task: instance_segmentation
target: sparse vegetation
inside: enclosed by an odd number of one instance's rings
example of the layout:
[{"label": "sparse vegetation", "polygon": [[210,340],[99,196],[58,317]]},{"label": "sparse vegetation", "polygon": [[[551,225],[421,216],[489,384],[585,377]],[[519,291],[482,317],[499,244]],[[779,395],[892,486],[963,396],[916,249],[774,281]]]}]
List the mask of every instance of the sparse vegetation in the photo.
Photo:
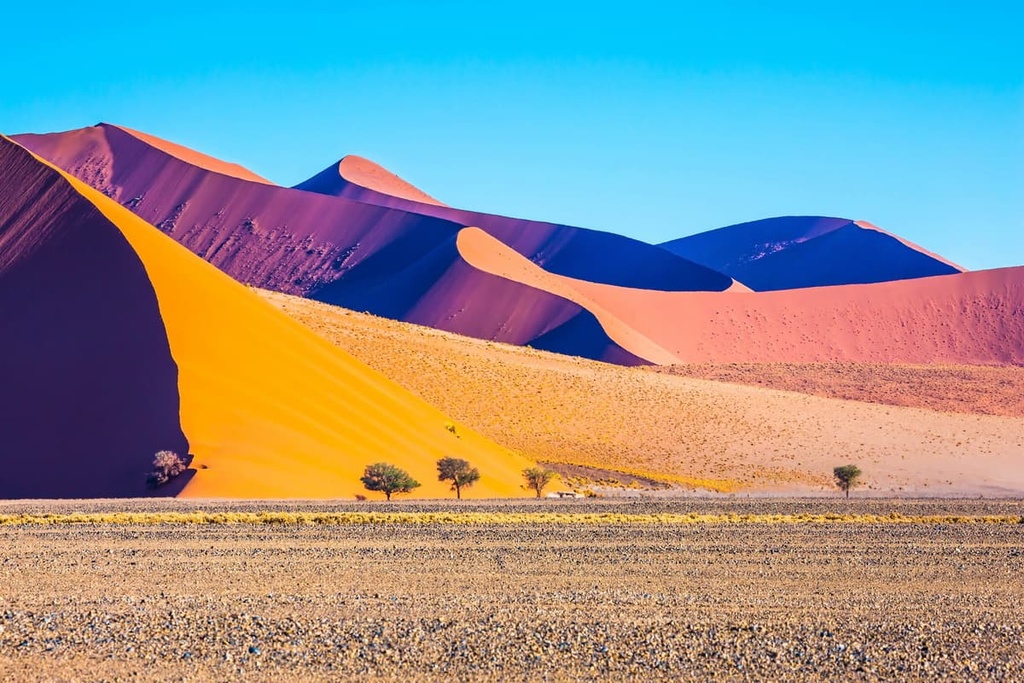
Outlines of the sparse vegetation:
[{"label": "sparse vegetation", "polygon": [[540,467],[534,467],[523,470],[523,476],[526,481],[526,488],[533,490],[538,498],[540,498],[545,487],[557,476],[557,472]]},{"label": "sparse vegetation", "polygon": [[860,469],[855,465],[850,465],[835,467],[833,471],[836,484],[841,490],[845,492],[846,497],[849,498],[850,489],[856,486],[862,473]]},{"label": "sparse vegetation", "polygon": [[146,481],[147,485],[151,488],[157,488],[166,484],[171,480],[178,476],[186,470],[187,464],[182,457],[173,451],[164,450],[156,453],[153,462],[153,470],[147,474]]},{"label": "sparse vegetation", "polygon": [[450,481],[452,490],[456,492],[457,499],[461,499],[461,489],[472,485],[480,479],[479,469],[471,466],[467,460],[451,457],[446,457],[437,461],[438,481]]},{"label": "sparse vegetation", "polygon": [[392,495],[398,493],[407,493],[422,485],[411,477],[407,472],[392,464],[382,462],[366,466],[361,481],[368,491],[383,492],[389,502]]}]

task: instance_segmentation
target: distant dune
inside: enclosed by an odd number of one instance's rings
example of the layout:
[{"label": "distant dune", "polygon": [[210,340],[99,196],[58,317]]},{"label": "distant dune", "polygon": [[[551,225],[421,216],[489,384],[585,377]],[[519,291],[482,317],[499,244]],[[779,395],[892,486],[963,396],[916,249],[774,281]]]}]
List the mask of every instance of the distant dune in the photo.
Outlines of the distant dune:
[{"label": "distant dune", "polygon": [[667,242],[661,246],[672,252],[731,276],[756,291],[764,291],[833,285],[872,283],[962,272],[963,268],[864,221],[812,216],[792,216],[766,219],[726,227]]},{"label": "distant dune", "polygon": [[415,202],[444,206],[441,202],[372,161],[355,155],[347,155],[336,164],[294,187],[297,189],[375,203],[381,194]]},{"label": "distant dune", "polygon": [[[606,364],[463,337],[270,292],[260,293],[283,311],[461,421],[529,457],[608,470],[624,470],[700,485],[701,480],[742,486],[740,490],[785,492],[832,491],[831,470],[837,465],[855,462],[863,469],[871,492],[923,495],[1024,495],[1024,422],[1018,418],[986,415],[992,402],[1017,403],[1016,389],[1024,382],[1024,368],[1003,368],[989,399],[963,390],[964,378],[986,369],[899,367],[891,371],[910,391],[929,396],[960,396],[959,413],[832,399],[870,368],[848,363],[815,376],[815,365],[800,370],[822,396],[716,382]],[[885,392],[872,398],[887,401]]]},{"label": "distant dune", "polygon": [[208,265],[121,206],[81,182],[54,169],[4,137],[0,139],[0,378],[0,497],[83,497],[148,495],[144,479],[156,450],[169,449],[193,456],[188,472],[159,493],[204,497],[343,498],[365,493],[358,480],[365,465],[382,459],[404,467],[423,484],[416,496],[449,497],[448,486],[436,481],[435,459],[444,456],[466,457],[481,469],[482,478],[470,496],[522,496],[520,471],[531,462],[502,449],[459,422],[453,435],[446,415],[270,307],[251,291]]}]

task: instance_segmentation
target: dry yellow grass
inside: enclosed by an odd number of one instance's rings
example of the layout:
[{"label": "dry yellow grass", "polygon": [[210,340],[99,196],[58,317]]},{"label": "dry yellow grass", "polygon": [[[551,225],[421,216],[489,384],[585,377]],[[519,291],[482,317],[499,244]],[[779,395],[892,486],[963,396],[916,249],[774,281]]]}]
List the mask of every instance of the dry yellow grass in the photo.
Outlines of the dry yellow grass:
[{"label": "dry yellow grass", "polygon": [[519,525],[527,524],[560,525],[627,525],[762,524],[1024,524],[1024,517],[1017,515],[971,515],[949,514],[909,515],[900,514],[816,513],[783,514],[735,513],[710,514],[694,513],[656,513],[642,514],[613,512],[595,513],[543,512],[255,512],[159,511],[143,512],[8,514],[0,515],[0,526],[87,525],[350,525]]},{"label": "dry yellow grass", "polygon": [[262,292],[264,297],[285,312],[466,425],[532,459],[625,472],[682,484],[704,479],[707,488],[725,490],[740,488],[773,491],[832,490],[831,468],[853,461],[863,469],[868,490],[939,495],[1004,495],[1024,492],[1024,422],[1009,417],[943,413],[922,409],[855,402],[663,374],[640,368],[626,368],[454,335],[284,295]]}]

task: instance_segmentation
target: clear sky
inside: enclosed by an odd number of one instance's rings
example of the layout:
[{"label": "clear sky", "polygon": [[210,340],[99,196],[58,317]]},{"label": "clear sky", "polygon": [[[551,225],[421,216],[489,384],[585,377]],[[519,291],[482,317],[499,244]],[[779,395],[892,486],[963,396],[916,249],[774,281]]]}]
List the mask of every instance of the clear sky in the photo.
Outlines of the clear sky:
[{"label": "clear sky", "polygon": [[973,269],[1024,264],[1024,10],[1019,2],[671,3],[438,2],[290,3],[198,3],[186,0],[167,12],[100,5],[25,3],[5,9],[0,53],[0,133],[39,132],[81,127],[104,121],[130,126],[238,163],[281,184],[295,184],[350,152],[370,157],[447,203],[466,208],[609,230],[656,242],[746,220],[785,214],[823,214],[868,220]]}]

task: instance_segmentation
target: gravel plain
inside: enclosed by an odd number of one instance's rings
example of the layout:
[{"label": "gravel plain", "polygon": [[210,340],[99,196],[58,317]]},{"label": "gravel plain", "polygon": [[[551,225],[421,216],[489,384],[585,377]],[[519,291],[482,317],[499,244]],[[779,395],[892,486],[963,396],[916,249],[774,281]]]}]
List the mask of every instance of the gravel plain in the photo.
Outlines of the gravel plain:
[{"label": "gravel plain", "polygon": [[[0,681],[229,680],[1019,680],[1024,679],[1024,524],[872,524],[839,522],[828,524],[577,524],[147,525],[65,524],[0,526]],[[723,500],[545,501],[398,504],[129,502],[25,502],[0,504],[1,513],[208,509],[217,510],[531,511],[780,514],[811,513],[1021,515],[1022,501],[862,500]]]}]

